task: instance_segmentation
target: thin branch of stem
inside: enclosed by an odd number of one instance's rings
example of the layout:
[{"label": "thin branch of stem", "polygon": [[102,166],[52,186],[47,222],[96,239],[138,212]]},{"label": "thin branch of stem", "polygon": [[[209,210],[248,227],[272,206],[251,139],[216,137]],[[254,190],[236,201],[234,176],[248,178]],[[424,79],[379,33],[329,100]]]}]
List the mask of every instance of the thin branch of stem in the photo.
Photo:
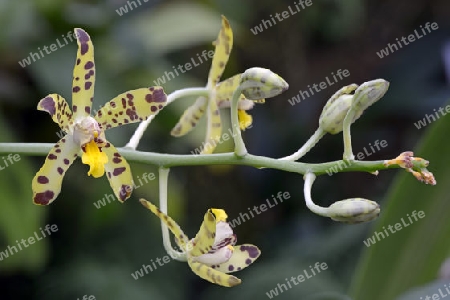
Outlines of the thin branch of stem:
[{"label": "thin branch of stem", "polygon": [[312,149],[320,140],[326,133],[323,129],[319,127],[303,146],[296,152],[291,155],[281,158],[279,159],[282,160],[296,161],[302,157]]},{"label": "thin branch of stem", "polygon": [[[168,215],[168,207],[167,203],[168,193],[167,194],[168,188],[168,178],[170,169],[161,167],[159,169],[159,204],[161,212]],[[171,240],[168,227],[162,219],[161,221],[161,225],[163,241],[163,244],[166,251],[171,257],[179,261],[186,261],[186,257],[185,253],[177,251],[172,247]]]},{"label": "thin branch of stem", "polygon": [[[188,88],[177,90],[173,92],[167,96],[167,105],[173,102],[177,99],[184,97],[193,96],[208,96],[208,89],[204,87],[198,87],[196,88]],[[127,148],[136,149],[139,143],[139,142],[148,126],[151,122],[157,115],[152,115],[144,121],[140,123],[133,135],[128,142],[125,147]]]}]

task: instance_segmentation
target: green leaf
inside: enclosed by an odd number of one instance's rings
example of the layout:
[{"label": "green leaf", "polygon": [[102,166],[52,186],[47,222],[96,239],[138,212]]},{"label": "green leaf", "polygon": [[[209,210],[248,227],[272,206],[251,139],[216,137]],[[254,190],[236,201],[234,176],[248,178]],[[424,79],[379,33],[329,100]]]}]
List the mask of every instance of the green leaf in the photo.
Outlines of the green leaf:
[{"label": "green leaf", "polygon": [[[434,175],[437,181],[437,186],[431,186],[420,183],[409,173],[404,172],[398,175],[388,194],[387,199],[382,207],[380,219],[375,223],[374,231],[383,232],[389,225],[393,226],[397,223],[402,223],[402,218],[408,225],[394,233],[390,233],[365,250],[360,261],[351,286],[351,294],[354,299],[374,300],[383,299],[389,300],[414,287],[422,285],[435,280],[441,265],[448,256],[450,248],[450,220],[448,216],[450,209],[450,197],[448,191],[450,183],[450,141],[445,138],[450,130],[450,117],[443,117],[426,128],[428,132],[415,154],[416,157],[421,157],[430,161],[429,169]],[[411,223],[408,217],[414,211],[424,211],[425,217]]]}]

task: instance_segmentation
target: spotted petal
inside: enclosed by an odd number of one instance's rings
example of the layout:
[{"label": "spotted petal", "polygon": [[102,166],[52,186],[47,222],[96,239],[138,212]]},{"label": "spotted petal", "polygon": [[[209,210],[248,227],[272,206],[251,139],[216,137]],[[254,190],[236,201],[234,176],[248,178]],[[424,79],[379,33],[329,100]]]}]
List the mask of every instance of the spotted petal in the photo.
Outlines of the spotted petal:
[{"label": "spotted petal", "polygon": [[208,109],[207,114],[207,126],[206,137],[203,148],[201,154],[212,154],[221,138],[222,129],[220,113],[216,101],[209,101]]},{"label": "spotted petal", "polygon": [[241,245],[234,246],[234,251],[232,256],[228,261],[219,265],[211,266],[216,270],[226,273],[230,273],[241,270],[245,268],[251,264],[260,256],[261,252],[258,247],[250,244],[245,244]]},{"label": "spotted petal", "polygon": [[216,230],[216,220],[210,208],[204,215],[204,221],[203,221],[199,231],[196,236],[193,240],[193,247],[190,253],[193,256],[199,256],[207,253],[211,250],[215,240]]},{"label": "spotted petal", "polygon": [[169,216],[160,211],[160,209],[153,204],[151,202],[144,199],[140,199],[141,204],[148,209],[164,222],[168,227],[172,233],[173,233],[178,244],[181,248],[185,248],[184,247],[188,242],[188,238],[184,233],[178,224]]},{"label": "spotted petal", "polygon": [[47,205],[53,202],[60,193],[61,189],[62,180],[67,170],[78,155],[80,150],[79,146],[74,143],[71,135],[67,135],[60,140],[59,140],[51,150],[47,156],[43,166],[41,168],[36,174],[32,181],[33,198],[33,202],[38,205]]},{"label": "spotted petal", "polygon": [[176,137],[180,137],[186,134],[192,130],[197,124],[200,119],[203,115],[206,109],[208,103],[207,98],[203,97],[198,97],[194,104],[189,107],[185,111],[178,122],[171,131],[171,135]]},{"label": "spotted petal", "polygon": [[233,33],[229,23],[225,16],[222,16],[222,26],[218,36],[215,42],[212,43],[215,45],[215,52],[213,57],[211,66],[210,71],[208,77],[208,87],[215,87],[219,81],[222,75],[229,58],[230,53],[233,45]]},{"label": "spotted petal", "polygon": [[83,29],[75,28],[75,33],[77,40],[78,47],[76,63],[73,72],[72,95],[72,110],[74,115],[75,122],[78,118],[90,115],[94,92],[95,78],[94,48],[90,37]]},{"label": "spotted petal", "polygon": [[142,88],[125,92],[117,96],[104,105],[96,114],[94,118],[101,124],[104,129],[112,128],[126,124],[140,122],[146,119],[151,115],[157,114],[167,103],[167,96],[164,92],[163,88],[159,86]]},{"label": "spotted petal", "polygon": [[121,156],[116,148],[109,142],[105,140],[106,144],[101,150],[106,154],[108,158],[108,162],[104,166],[110,185],[115,195],[120,202],[124,202],[126,200],[130,197],[133,190],[134,183],[132,177],[130,167],[126,160]]},{"label": "spotted petal", "polygon": [[72,112],[68,104],[65,99],[61,96],[57,94],[49,94],[44,98],[40,100],[36,108],[41,111],[45,111],[50,114],[54,122],[58,124],[61,129],[67,132],[69,131],[69,126],[73,123],[72,118]]},{"label": "spotted petal", "polygon": [[212,283],[220,285],[226,287],[232,287],[237,285],[241,283],[241,280],[237,277],[220,272],[208,266],[201,263],[195,261],[191,258],[189,258],[188,263],[193,272],[200,277]]}]

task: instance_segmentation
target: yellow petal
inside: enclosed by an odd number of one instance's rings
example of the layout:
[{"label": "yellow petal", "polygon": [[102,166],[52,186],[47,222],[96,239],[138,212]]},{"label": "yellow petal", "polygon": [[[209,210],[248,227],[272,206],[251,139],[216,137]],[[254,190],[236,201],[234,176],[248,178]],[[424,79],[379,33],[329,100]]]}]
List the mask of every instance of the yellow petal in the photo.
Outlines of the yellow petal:
[{"label": "yellow petal", "polygon": [[146,120],[149,116],[158,114],[160,110],[164,108],[167,103],[167,96],[162,87],[156,86],[153,87],[136,89],[125,92],[115,97],[104,105],[100,110],[96,112],[95,119],[100,125],[101,123],[103,129],[108,129],[127,124],[139,122]]},{"label": "yellow petal", "polygon": [[221,138],[222,128],[220,113],[219,109],[215,101],[209,101],[207,113],[207,128],[205,141],[202,149],[201,154],[209,154],[213,153],[216,147],[220,142]]},{"label": "yellow petal", "polygon": [[212,63],[208,77],[208,86],[212,88],[216,86],[220,79],[222,75],[229,58],[230,53],[233,45],[233,33],[229,23],[226,17],[222,16],[222,26],[218,36],[215,42],[212,43],[215,45],[215,52],[212,61]]},{"label": "yellow petal", "polygon": [[105,170],[104,165],[108,162],[108,158],[105,153],[101,152],[94,140],[86,144],[82,157],[82,163],[90,165],[90,169],[87,176],[91,175],[96,178],[103,176]]},{"label": "yellow petal", "polygon": [[69,126],[71,126],[73,122],[72,116],[72,112],[68,104],[65,99],[61,96],[57,94],[49,94],[44,98],[40,100],[36,108],[41,111],[45,111],[50,114],[54,122],[58,124],[63,131],[68,132],[69,130]]},{"label": "yellow petal", "polygon": [[192,271],[200,277],[212,283],[220,285],[226,287],[232,287],[237,285],[241,283],[240,279],[234,276],[226,274],[222,272],[215,270],[212,268],[199,262],[195,262],[191,257],[189,260],[188,258],[188,263]]},{"label": "yellow petal", "polygon": [[193,247],[190,253],[193,256],[199,256],[203,254],[207,253],[211,250],[215,240],[216,230],[216,223],[215,218],[212,212],[209,209],[204,216],[204,221],[203,221],[199,231],[196,236],[193,240]]},{"label": "yellow petal", "polygon": [[80,117],[84,117],[90,115],[94,93],[95,77],[94,48],[90,37],[83,29],[75,28],[75,33],[77,40],[78,48],[76,61],[73,72],[72,95],[72,108],[74,121]]},{"label": "yellow petal", "polygon": [[222,209],[211,209],[211,210],[214,215],[216,219],[216,223],[221,222],[226,222],[228,216],[227,216],[226,212]]},{"label": "yellow petal", "polygon": [[247,114],[246,111],[242,110],[238,110],[238,114],[239,124],[241,130],[245,130],[247,128],[252,125],[252,123],[253,119],[251,115]]}]

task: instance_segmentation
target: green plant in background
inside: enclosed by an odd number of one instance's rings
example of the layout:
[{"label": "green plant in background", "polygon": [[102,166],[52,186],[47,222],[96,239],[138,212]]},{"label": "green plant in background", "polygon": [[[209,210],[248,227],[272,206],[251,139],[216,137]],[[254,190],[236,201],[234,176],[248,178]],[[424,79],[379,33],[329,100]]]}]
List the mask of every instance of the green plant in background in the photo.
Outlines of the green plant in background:
[{"label": "green plant in background", "polygon": [[[126,160],[159,166],[160,211],[148,202],[141,202],[161,219],[164,246],[167,252],[178,260],[188,260],[191,267],[199,276],[212,282],[228,286],[239,284],[239,279],[216,271],[224,271],[223,266],[243,268],[248,259],[253,258],[248,264],[252,263],[259,255],[258,247],[244,244],[254,250],[234,249],[234,238],[222,245],[219,224],[226,224],[226,214],[221,210],[208,211],[198,236],[192,242],[193,248],[188,250],[189,240],[167,215],[168,174],[171,167],[183,166],[229,164],[251,166],[257,168],[272,168],[305,175],[305,198],[308,208],[315,213],[343,223],[358,223],[370,221],[379,216],[380,208],[378,204],[367,199],[357,198],[342,200],[324,208],[313,203],[311,196],[311,188],[316,176],[326,174],[331,168],[340,172],[360,171],[377,174],[379,170],[394,168],[404,168],[426,184],[436,184],[433,174],[426,169],[428,161],[413,156],[412,152],[404,152],[394,159],[377,161],[360,161],[354,159],[351,146],[350,127],[368,107],[380,99],[387,91],[390,83],[380,78],[359,85],[353,84],[341,89],[332,96],[325,106],[319,121],[319,128],[305,144],[295,154],[279,159],[253,155],[247,152],[241,133],[253,120],[244,111],[257,102],[279,95],[288,88],[288,84],[279,76],[268,69],[252,68],[225,81],[219,82],[232,48],[232,30],[226,18],[222,16],[222,28],[215,43],[216,48],[206,88],[188,88],[176,91],[166,96],[160,87],[143,88],[123,93],[109,102],[92,119],[90,112],[93,93],[94,64],[92,44],[88,35],[82,29],[75,29],[79,48],[74,73],[73,86],[72,113],[64,99],[53,93],[39,102],[38,109],[47,111],[67,134],[57,145],[42,144],[0,143],[0,153],[16,153],[24,155],[47,155],[46,162],[33,180],[34,202],[38,204],[50,204],[59,194],[63,175],[75,158],[81,154],[83,163],[90,165],[89,173],[98,178],[106,172],[117,199],[124,201],[130,197],[133,187],[132,177]],[[176,155],[136,151],[138,144],[150,122],[164,106],[180,98],[188,96],[198,96],[196,103],[185,112],[171,133],[178,136],[186,133],[193,128],[203,112],[207,110],[208,127],[206,141],[210,143],[221,139],[221,124],[219,107],[230,107],[235,151],[230,153],[212,154],[215,144],[200,155]],[[343,160],[314,164],[295,162],[317,144],[325,133],[337,134],[342,131],[344,136],[344,149]],[[138,121],[142,122],[126,146],[116,150],[105,138],[104,129]],[[176,240],[183,252],[174,251],[170,241],[169,228],[176,236]],[[203,255],[217,254],[221,257],[210,260],[199,258]],[[346,168],[339,168],[343,162]]]}]

